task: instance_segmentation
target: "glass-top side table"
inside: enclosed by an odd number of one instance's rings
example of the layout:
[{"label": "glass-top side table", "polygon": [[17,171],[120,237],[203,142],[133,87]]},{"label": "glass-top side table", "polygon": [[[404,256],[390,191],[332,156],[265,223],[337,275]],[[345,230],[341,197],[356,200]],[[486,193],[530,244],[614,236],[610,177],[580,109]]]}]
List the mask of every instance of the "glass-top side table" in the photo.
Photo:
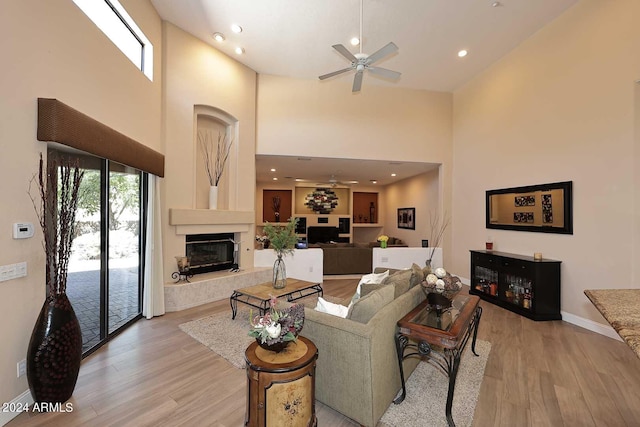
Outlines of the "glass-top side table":
[{"label": "glass-top side table", "polygon": [[451,308],[444,309],[431,307],[426,299],[398,322],[399,330],[395,337],[402,388],[401,394],[394,400],[394,404],[399,404],[406,398],[406,389],[403,368],[403,361],[410,357],[420,357],[443,372],[449,379],[447,401],[445,410],[448,426],[455,427],[451,412],[456,380],[461,356],[470,338],[472,338],[472,352],[476,357],[475,345],[482,309],[479,305],[479,297],[465,294],[453,297]]}]

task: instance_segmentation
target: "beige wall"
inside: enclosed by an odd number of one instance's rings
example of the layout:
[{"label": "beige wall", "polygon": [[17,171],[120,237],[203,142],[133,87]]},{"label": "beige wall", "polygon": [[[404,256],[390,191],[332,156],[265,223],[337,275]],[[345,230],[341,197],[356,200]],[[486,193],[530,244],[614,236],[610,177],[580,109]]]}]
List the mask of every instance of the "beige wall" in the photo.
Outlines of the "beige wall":
[{"label": "beige wall", "polygon": [[[155,47],[154,64],[154,82],[149,81],[103,34],[71,1],[4,0],[0,17],[0,55],[3,59],[0,86],[0,143],[2,150],[0,165],[2,206],[0,213],[0,265],[27,261],[29,276],[0,283],[0,320],[4,326],[0,330],[0,402],[8,402],[28,389],[26,377],[16,379],[16,362],[25,358],[30,334],[45,297],[44,272],[44,258],[41,243],[42,238],[32,204],[27,195],[28,182],[38,168],[38,152],[46,152],[46,144],[36,141],[36,98],[41,97],[55,98],[162,153],[160,118],[161,98],[161,26],[159,17],[148,1],[120,0],[123,5]],[[25,221],[33,222],[37,232],[32,239],[16,240],[11,239],[12,223]]]},{"label": "beige wall", "polygon": [[[253,211],[255,206],[255,157],[256,73],[250,69],[166,21],[163,25],[164,31],[164,44],[165,76],[163,92],[164,114],[163,118],[166,146],[166,178],[164,182],[164,213],[173,208],[195,209],[199,207],[196,202],[196,162],[202,162],[201,154],[197,147],[194,118],[194,106],[201,105],[216,108],[237,119],[238,128],[226,175],[229,181],[222,183],[228,199],[223,207],[230,210]],[[174,226],[169,225],[169,217],[164,215],[163,243],[165,264],[165,280],[169,282],[171,273],[176,269],[174,256],[185,254],[185,236],[176,235]],[[252,266],[254,241],[241,241],[241,266]],[[249,236],[253,237],[253,224]]]},{"label": "beige wall", "polygon": [[[454,94],[454,142],[453,235],[454,251],[452,270],[458,275],[469,277],[469,249],[481,249],[487,235],[491,233],[496,250],[530,255],[541,251],[544,256],[562,261],[562,309],[565,313],[601,323],[606,323],[582,293],[586,289],[640,287],[638,254],[640,250],[638,238],[638,159],[640,155],[637,133],[637,92],[634,81],[640,77],[640,26],[636,23],[640,13],[640,3],[636,0],[603,1],[599,0],[583,0]],[[574,235],[566,235],[485,229],[485,190],[573,180]]]},{"label": "beige wall", "polygon": [[[441,164],[438,179],[439,209],[441,214],[451,211],[452,163],[452,94],[363,84],[363,90],[358,94],[352,94],[350,79],[338,79],[327,81],[296,79],[267,75],[258,75],[258,129],[256,150],[258,154],[289,155],[401,161],[420,161]],[[448,233],[444,243],[445,264],[449,258],[451,244]],[[381,201],[379,206],[391,206]],[[388,218],[395,218],[395,213]]]},{"label": "beige wall", "polygon": [[[411,247],[420,247],[423,239],[431,240],[430,214],[437,215],[440,211],[439,178],[438,168],[426,173],[406,179],[385,187],[386,200],[383,208],[385,212],[384,231],[386,235],[400,238]],[[415,207],[415,230],[397,228],[397,208]]]}]

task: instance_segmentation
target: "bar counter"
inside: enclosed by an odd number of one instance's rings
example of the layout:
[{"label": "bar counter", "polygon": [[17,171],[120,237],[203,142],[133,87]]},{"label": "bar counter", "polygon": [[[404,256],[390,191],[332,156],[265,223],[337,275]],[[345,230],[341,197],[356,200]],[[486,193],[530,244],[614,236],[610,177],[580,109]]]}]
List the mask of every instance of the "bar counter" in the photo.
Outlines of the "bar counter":
[{"label": "bar counter", "polygon": [[602,289],[600,290],[584,290],[585,294],[614,329],[640,358],[640,289]]}]

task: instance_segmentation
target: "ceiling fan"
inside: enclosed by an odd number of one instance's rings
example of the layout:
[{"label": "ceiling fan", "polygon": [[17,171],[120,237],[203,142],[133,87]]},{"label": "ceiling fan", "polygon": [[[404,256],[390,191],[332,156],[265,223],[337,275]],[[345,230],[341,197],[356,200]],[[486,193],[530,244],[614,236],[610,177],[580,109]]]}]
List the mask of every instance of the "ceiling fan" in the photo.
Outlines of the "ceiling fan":
[{"label": "ceiling fan", "polygon": [[338,185],[349,186],[349,185],[358,184],[358,181],[354,180],[340,181],[336,179],[335,175],[332,174],[330,178],[327,182],[316,183],[315,185],[318,186],[329,186],[333,188],[334,188]]},{"label": "ceiling fan", "polygon": [[362,33],[363,0],[360,0],[360,26],[359,41],[360,51],[354,55],[340,43],[332,46],[335,50],[351,62],[350,67],[319,76],[319,80],[324,80],[337,75],[353,70],[355,71],[354,81],[353,83],[352,92],[359,92],[362,86],[363,74],[365,70],[380,76],[391,79],[397,79],[401,76],[400,72],[394,71],[379,67],[371,66],[376,62],[399,50],[398,48],[392,41],[371,55],[368,55],[362,52],[362,46],[363,42]]}]

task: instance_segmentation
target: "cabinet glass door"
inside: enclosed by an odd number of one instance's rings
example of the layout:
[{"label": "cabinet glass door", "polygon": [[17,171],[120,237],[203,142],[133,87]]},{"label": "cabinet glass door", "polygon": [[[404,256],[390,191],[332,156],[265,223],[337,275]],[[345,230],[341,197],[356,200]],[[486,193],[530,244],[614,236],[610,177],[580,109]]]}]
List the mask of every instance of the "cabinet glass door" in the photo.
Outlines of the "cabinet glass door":
[{"label": "cabinet glass door", "polygon": [[488,295],[496,297],[498,296],[499,282],[499,276],[498,271],[486,267],[480,266],[475,266],[474,277],[474,281],[473,285],[475,290],[482,292]]},{"label": "cabinet glass door", "polygon": [[523,277],[513,274],[506,274],[505,277],[506,286],[504,292],[504,299],[510,303],[529,310],[532,308],[533,298],[532,282],[530,278]]}]

